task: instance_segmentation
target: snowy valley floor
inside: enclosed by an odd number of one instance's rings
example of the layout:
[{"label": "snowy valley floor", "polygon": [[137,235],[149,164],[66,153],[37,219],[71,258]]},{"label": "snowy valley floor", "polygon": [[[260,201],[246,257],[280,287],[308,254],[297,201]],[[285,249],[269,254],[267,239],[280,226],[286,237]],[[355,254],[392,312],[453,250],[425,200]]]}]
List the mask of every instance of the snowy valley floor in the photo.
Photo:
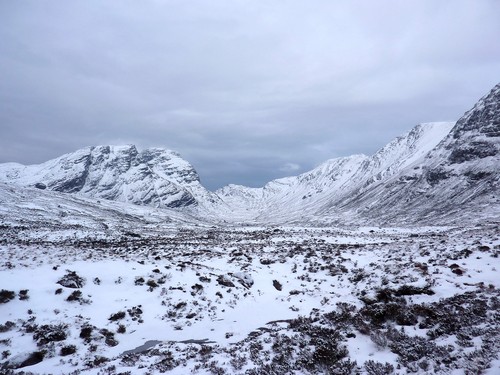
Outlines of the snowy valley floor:
[{"label": "snowy valley floor", "polygon": [[500,374],[500,328],[500,229],[497,222],[468,228],[436,227],[412,228],[360,228],[352,229],[271,227],[208,228],[204,227],[126,232],[92,239],[89,235],[73,236],[66,233],[62,238],[30,235],[28,228],[5,226],[0,227],[0,373],[51,374],[311,374],[397,374],[414,373],[465,374]]}]

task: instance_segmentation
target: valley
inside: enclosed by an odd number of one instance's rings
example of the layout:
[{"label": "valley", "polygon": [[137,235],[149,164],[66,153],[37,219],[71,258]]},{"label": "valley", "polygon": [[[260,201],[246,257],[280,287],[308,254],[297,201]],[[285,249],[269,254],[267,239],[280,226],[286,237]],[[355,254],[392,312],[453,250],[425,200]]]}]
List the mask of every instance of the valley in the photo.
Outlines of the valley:
[{"label": "valley", "polygon": [[500,83],[455,123],[421,123],[371,156],[357,155],[329,160],[309,172],[269,182],[260,188],[229,185],[213,193],[204,188],[194,168],[176,152],[162,149],[137,150],[135,146],[91,146],[38,165],[0,164],[0,373],[5,374],[204,374],[487,374],[500,374],[500,261]]}]

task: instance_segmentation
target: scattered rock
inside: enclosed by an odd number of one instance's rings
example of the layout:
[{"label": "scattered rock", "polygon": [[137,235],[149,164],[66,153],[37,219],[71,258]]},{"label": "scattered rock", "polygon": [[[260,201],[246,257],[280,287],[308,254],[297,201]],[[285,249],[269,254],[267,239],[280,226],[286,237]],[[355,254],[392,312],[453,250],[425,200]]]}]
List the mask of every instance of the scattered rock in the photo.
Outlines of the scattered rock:
[{"label": "scattered rock", "polygon": [[281,291],[282,289],[282,285],[279,281],[275,280],[273,280],[273,285],[276,290]]},{"label": "scattered rock", "polygon": [[251,275],[245,273],[239,272],[235,273],[232,276],[236,278],[244,287],[249,288],[254,284],[254,281]]},{"label": "scattered rock", "polygon": [[17,369],[25,367],[34,365],[43,361],[45,354],[43,351],[35,351],[37,352],[26,353],[22,353],[13,357],[11,357],[8,361],[3,364],[2,369]]},{"label": "scattered rock", "polygon": [[221,285],[228,287],[235,287],[235,284],[230,280],[228,276],[224,275],[220,275],[217,279],[217,282]]}]

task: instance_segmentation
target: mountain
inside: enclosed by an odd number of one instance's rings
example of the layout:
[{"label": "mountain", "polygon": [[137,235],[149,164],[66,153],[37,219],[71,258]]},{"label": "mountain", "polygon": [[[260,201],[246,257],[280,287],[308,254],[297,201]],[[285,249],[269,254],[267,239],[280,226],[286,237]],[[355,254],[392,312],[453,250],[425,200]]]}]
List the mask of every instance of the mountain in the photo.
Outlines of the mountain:
[{"label": "mountain", "polygon": [[260,188],[229,185],[213,193],[203,187],[194,168],[173,151],[155,148],[138,152],[135,146],[107,146],[89,147],[38,165],[25,166],[13,163],[0,164],[0,183],[65,193],[75,193],[81,196],[162,208],[174,208],[209,222],[225,222],[253,224],[277,224],[284,223],[329,225],[346,223],[365,224],[402,224],[481,220],[499,217],[500,83],[455,123],[428,123],[418,125],[406,134],[395,139],[372,156],[356,155],[328,160],[309,172],[272,181]]},{"label": "mountain", "polygon": [[217,203],[217,197],[205,189],[200,183],[199,177],[195,169],[176,152],[157,148],[152,148],[139,152],[133,144],[125,146],[106,146],[88,147],[46,162],[42,164],[26,166],[15,163],[0,164],[0,181],[12,184],[67,193],[76,193],[83,196],[165,208],[194,207],[201,203],[209,205]]},{"label": "mountain", "polygon": [[221,198],[232,210],[234,215],[240,219],[274,221],[303,219],[305,215],[312,216],[325,207],[335,207],[341,205],[354,194],[361,194],[383,183],[406,168],[417,165],[449,132],[455,123],[429,123],[418,125],[406,134],[395,139],[372,156],[357,155],[329,160],[312,170],[298,176],[284,178],[272,181],[261,188],[250,188],[234,185],[230,185],[221,189],[216,192]]},{"label": "mountain", "polygon": [[342,205],[321,210],[318,214],[328,214],[328,212],[342,211],[351,215],[374,219],[381,218],[392,221],[434,220],[439,217],[452,220],[461,219],[473,220],[488,217],[499,218],[500,163],[500,85],[499,83],[471,109],[462,116],[446,137],[429,152],[416,166],[403,169],[400,173],[386,181],[384,185],[363,193],[355,195]]},{"label": "mountain", "polygon": [[329,160],[311,171],[300,175],[271,181],[262,188],[249,188],[231,184],[216,192],[231,209],[235,218],[243,221],[303,223],[344,223],[397,224],[422,222],[480,220],[499,217],[500,115],[500,84],[498,84],[456,123],[431,123],[418,125],[406,134],[395,139],[372,156],[359,155]]},{"label": "mountain", "polygon": [[98,240],[110,238],[150,236],[164,235],[165,231],[187,226],[204,227],[206,224],[189,213],[170,209],[162,209],[103,199],[99,200],[76,194],[69,194],[29,187],[14,186],[0,182],[0,221],[1,243],[9,238],[55,242],[68,239],[75,240],[87,239]]}]

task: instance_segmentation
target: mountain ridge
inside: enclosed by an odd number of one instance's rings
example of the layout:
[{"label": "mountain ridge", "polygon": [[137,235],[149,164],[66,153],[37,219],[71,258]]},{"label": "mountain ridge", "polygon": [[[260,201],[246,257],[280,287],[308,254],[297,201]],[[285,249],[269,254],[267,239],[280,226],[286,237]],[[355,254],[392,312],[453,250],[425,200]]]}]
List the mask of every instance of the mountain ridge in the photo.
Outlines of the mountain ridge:
[{"label": "mountain ridge", "polygon": [[339,204],[357,191],[364,191],[374,184],[379,184],[421,159],[450,131],[454,123],[433,123],[419,124],[411,130],[403,135],[396,138],[371,156],[367,156],[362,154],[328,160],[312,170],[297,176],[287,177],[271,181],[262,188],[247,188],[234,185],[220,189],[216,193],[241,217],[246,216],[240,210],[238,214],[238,206],[246,208],[249,206],[261,212],[254,212],[254,219],[263,219],[268,211],[271,215],[267,214],[267,219],[278,218],[287,214],[289,219],[295,219],[305,214],[312,215],[326,205]]},{"label": "mountain ridge", "polygon": [[[37,165],[26,166],[15,163],[0,164],[0,180],[26,186],[31,186],[66,193],[78,193],[88,197],[101,198],[156,207],[173,208],[195,206],[201,202],[214,203],[218,199],[200,184],[199,176],[190,163],[180,157],[177,152],[159,148],[151,148],[139,152],[133,144],[123,146],[93,146],[84,148]],[[197,200],[194,196],[204,198]]]},{"label": "mountain ridge", "polygon": [[183,210],[211,222],[256,223],[336,223],[356,221],[375,222],[412,222],[446,218],[464,211],[484,210],[498,212],[500,149],[500,84],[498,84],[455,123],[441,122],[419,124],[401,136],[394,139],[371,156],[361,154],[327,160],[314,169],[299,175],[272,180],[262,187],[254,188],[231,184],[212,193],[204,188],[195,169],[175,151],[158,148],[151,148],[139,152],[134,145],[87,147],[37,165],[25,166],[15,163],[0,164],[0,182],[79,195],[96,199],[107,199],[159,208]]}]

